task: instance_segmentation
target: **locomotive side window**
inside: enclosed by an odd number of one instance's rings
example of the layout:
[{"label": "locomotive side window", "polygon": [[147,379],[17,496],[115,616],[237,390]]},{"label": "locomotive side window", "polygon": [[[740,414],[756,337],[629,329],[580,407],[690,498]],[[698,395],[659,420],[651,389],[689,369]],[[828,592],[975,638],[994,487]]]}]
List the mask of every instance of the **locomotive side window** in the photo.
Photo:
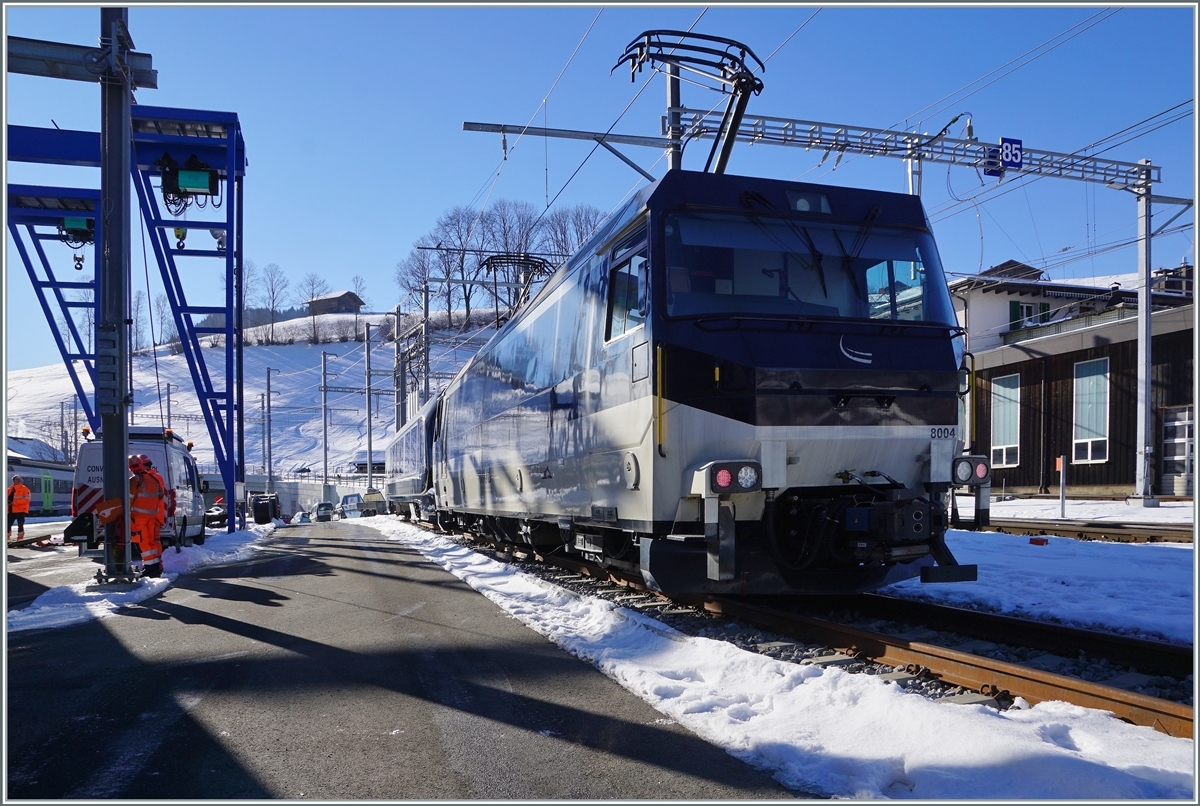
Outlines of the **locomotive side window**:
[{"label": "locomotive side window", "polygon": [[645,319],[645,268],[647,260],[645,249],[610,271],[608,293],[608,314],[606,330],[606,340],[614,339],[642,325]]}]

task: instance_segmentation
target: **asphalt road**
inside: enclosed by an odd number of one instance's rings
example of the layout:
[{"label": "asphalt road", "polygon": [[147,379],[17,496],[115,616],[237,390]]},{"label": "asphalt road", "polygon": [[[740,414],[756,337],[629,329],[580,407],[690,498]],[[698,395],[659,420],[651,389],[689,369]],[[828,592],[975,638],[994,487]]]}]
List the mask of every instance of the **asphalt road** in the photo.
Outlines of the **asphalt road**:
[{"label": "asphalt road", "polygon": [[449,574],[369,528],[342,521],[289,528],[258,560],[182,576],[165,592],[112,618],[58,629],[8,635],[6,799],[481,799],[722,799],[803,797],[682,729],[581,661],[561,651]]}]

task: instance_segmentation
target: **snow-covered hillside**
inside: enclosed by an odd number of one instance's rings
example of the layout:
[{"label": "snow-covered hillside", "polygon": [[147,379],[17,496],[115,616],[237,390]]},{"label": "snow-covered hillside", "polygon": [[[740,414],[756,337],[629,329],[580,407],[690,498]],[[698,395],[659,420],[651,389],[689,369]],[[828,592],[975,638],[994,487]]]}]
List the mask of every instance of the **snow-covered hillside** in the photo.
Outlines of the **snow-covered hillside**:
[{"label": "snow-covered hillside", "polygon": [[[247,471],[258,472],[264,467],[263,410],[268,368],[280,371],[272,374],[272,456],[275,472],[284,473],[306,467],[319,474],[322,462],[321,393],[321,353],[328,352],[328,386],[363,388],[365,380],[365,352],[363,343],[354,340],[354,314],[328,314],[317,318],[323,332],[335,334],[331,343],[314,345],[307,343],[312,321],[306,317],[275,325],[275,341],[294,339],[294,344],[261,345],[253,343],[265,338],[265,328],[249,329],[244,354],[245,446]],[[194,452],[203,469],[214,463],[214,454],[184,356],[159,346],[156,357],[147,349],[134,356],[135,425],[166,425],[168,384],[170,388],[171,426],[186,440],[195,441]],[[6,391],[7,430],[10,436],[40,436],[47,423],[57,427],[60,401],[66,401],[67,425],[70,429],[73,389],[65,365],[52,366],[8,372]],[[330,392],[329,460],[331,473],[341,472],[366,445],[366,423],[363,393]],[[374,449],[379,451],[394,428],[394,405],[391,396],[378,396],[372,424]],[[471,347],[431,349],[431,370],[438,374],[456,371],[476,350]],[[376,343],[372,350],[372,371],[390,371],[394,364],[394,342]],[[210,336],[201,341],[210,373],[216,376],[224,367],[224,347],[210,345]],[[381,314],[363,314],[358,317],[360,331],[365,321],[379,327],[387,317]],[[372,389],[392,389],[391,377],[374,375]],[[486,327],[463,335],[489,336],[495,331]],[[347,341],[341,342],[336,334],[347,327]]]}]

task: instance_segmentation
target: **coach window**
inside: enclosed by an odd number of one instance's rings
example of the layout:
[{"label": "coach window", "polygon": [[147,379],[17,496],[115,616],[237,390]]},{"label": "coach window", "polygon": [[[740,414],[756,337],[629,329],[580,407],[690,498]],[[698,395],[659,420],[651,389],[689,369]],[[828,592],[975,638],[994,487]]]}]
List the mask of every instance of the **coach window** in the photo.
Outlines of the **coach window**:
[{"label": "coach window", "polygon": [[1108,380],[1109,364],[1107,358],[1103,358],[1074,364],[1074,463],[1090,463],[1107,461],[1108,412]]},{"label": "coach window", "polygon": [[631,331],[644,323],[646,299],[646,274],[645,269],[647,262],[646,252],[644,249],[611,270],[609,278],[608,299],[608,313],[606,331],[606,340],[611,340]]},{"label": "coach window", "polygon": [[1017,466],[1019,462],[1019,414],[1020,394],[1019,373],[992,379],[992,466],[997,467]]}]

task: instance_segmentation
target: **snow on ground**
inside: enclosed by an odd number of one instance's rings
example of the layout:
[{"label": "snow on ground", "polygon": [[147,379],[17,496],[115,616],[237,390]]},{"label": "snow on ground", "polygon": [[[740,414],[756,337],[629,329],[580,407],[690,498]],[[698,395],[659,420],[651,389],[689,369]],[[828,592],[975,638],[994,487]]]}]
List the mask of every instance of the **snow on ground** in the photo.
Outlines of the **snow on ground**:
[{"label": "snow on ground", "polygon": [[[1120,501],[1067,500],[1065,516],[1067,520],[1124,523],[1187,524],[1194,523],[1195,504],[1191,501],[1161,501],[1157,508],[1145,508]],[[991,518],[1052,520],[1060,518],[1060,502],[1056,499],[1024,499],[996,500],[996,495],[990,503],[990,514]],[[961,518],[968,519],[974,516],[974,499],[968,495],[960,495],[956,497]]]},{"label": "snow on ground", "polygon": [[914,578],[885,588],[879,592],[906,598],[922,599],[1042,620],[1055,621],[1183,644],[1193,644],[1194,625],[1194,549],[1190,543],[1123,544],[1049,537],[1045,546],[1032,544],[1028,536],[949,530],[946,543],[960,563],[979,565],[977,582],[925,584]]},{"label": "snow on ground", "polygon": [[[853,675],[836,668],[801,667],[742,650],[726,642],[686,636],[649,617],[603,600],[581,596],[492,560],[391,516],[358,521],[417,549],[557,645],[592,664],[669,717],[788,786],[838,797],[933,799],[1073,798],[1092,799],[1193,798],[1194,743],[1123,723],[1108,713],[1055,702],[1000,713],[986,707],[941,705],[869,675]],[[1033,546],[1026,538],[1000,534],[951,531],[947,542],[960,561],[980,564],[980,582],[927,586],[911,580],[887,590],[898,595],[935,596],[958,603],[1035,615],[1077,619],[1101,628],[1160,636],[1183,642],[1191,641],[1193,551],[1191,545],[1095,543],[1051,537],[1048,546]],[[274,523],[227,535],[210,533],[204,546],[164,553],[166,575],[127,593],[86,593],[86,583],[54,588],[7,618],[9,631],[62,626],[118,614],[120,607],[158,594],[189,569],[251,558],[274,531]]]},{"label": "snow on ground", "polygon": [[1025,710],[996,711],[983,706],[950,706],[936,703],[872,676],[782,662],[711,639],[686,636],[644,615],[603,600],[575,594],[392,517],[379,517],[366,524],[420,551],[536,631],[597,668],[667,716],[791,788],[853,798],[974,799],[1057,798],[1088,799],[1192,798],[1194,743],[1123,723],[1110,713],[1051,701]]},{"label": "snow on ground", "polygon": [[134,589],[129,591],[86,591],[91,581],[56,587],[44,592],[25,609],[7,612],[7,631],[14,632],[23,630],[62,627],[94,619],[117,615],[122,606],[143,601],[165,590],[179,575],[203,566],[240,561],[251,558],[259,550],[258,545],[267,539],[277,526],[273,524],[251,525],[248,529],[231,533],[209,533],[204,546],[185,547],[179,552],[163,551],[164,574],[158,578],[141,578]]}]

